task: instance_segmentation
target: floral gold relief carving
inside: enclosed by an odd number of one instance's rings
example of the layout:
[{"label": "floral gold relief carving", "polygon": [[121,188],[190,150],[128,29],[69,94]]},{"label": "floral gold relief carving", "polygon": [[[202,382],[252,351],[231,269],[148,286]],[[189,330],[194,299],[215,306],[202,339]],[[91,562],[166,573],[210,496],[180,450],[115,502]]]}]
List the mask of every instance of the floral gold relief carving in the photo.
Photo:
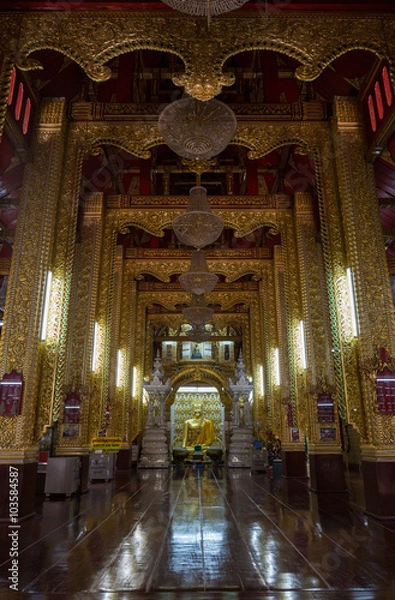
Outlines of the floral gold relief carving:
[{"label": "floral gold relief carving", "polygon": [[[296,77],[306,81],[314,80],[330,62],[347,51],[356,48],[369,50],[381,57],[386,57],[380,40],[385,36],[390,45],[393,22],[390,16],[382,17],[373,14],[331,15],[330,27],[324,15],[289,15],[282,12],[265,15],[264,19],[250,18],[244,15],[241,28],[238,17],[228,16],[213,20],[208,36],[206,19],[188,18],[174,14],[163,16],[146,16],[142,13],[113,15],[69,12],[62,13],[62,18],[57,14],[25,14],[19,36],[18,57],[18,66],[22,69],[40,68],[40,64],[29,56],[34,52],[44,48],[52,48],[76,61],[93,81],[104,81],[110,78],[111,72],[106,63],[115,57],[134,50],[151,49],[173,53],[180,57],[184,64],[184,72],[173,74],[173,82],[178,86],[183,86],[190,95],[204,101],[214,97],[220,93],[223,86],[231,86],[234,82],[233,72],[223,70],[226,60],[231,56],[247,50],[265,49],[279,52],[297,59],[301,64],[296,70]],[[312,27],[316,33],[313,40],[310,34]]]}]

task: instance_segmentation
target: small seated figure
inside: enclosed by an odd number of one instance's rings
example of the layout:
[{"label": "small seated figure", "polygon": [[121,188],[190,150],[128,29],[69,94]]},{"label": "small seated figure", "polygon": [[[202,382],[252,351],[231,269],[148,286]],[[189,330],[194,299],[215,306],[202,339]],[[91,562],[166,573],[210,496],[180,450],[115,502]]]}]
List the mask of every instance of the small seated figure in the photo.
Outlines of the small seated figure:
[{"label": "small seated figure", "polygon": [[203,408],[202,403],[198,402],[193,404],[193,417],[185,421],[184,426],[183,442],[182,446],[193,452],[196,446],[201,445],[203,452],[214,442],[215,436],[215,432],[213,422],[203,416]]}]

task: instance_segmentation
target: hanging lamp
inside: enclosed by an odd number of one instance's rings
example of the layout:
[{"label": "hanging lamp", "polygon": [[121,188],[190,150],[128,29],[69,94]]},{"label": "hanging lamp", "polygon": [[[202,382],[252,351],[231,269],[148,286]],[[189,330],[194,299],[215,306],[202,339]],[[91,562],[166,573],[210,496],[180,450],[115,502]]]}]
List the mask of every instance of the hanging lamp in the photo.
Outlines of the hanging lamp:
[{"label": "hanging lamp", "polygon": [[204,250],[193,250],[190,266],[187,273],[185,273],[179,276],[179,281],[184,290],[194,294],[199,295],[211,292],[214,288],[218,280],[218,276],[208,271]]},{"label": "hanging lamp", "polygon": [[210,321],[213,315],[214,310],[208,307],[205,299],[203,294],[199,295],[192,294],[191,304],[186,308],[182,311],[185,318],[188,323],[192,325],[204,325]]},{"label": "hanging lamp", "polygon": [[196,186],[190,189],[188,206],[185,212],[175,218],[172,223],[173,229],[178,239],[185,244],[200,249],[216,241],[222,232],[224,225],[223,219],[211,211],[207,198],[207,190],[201,186]]}]

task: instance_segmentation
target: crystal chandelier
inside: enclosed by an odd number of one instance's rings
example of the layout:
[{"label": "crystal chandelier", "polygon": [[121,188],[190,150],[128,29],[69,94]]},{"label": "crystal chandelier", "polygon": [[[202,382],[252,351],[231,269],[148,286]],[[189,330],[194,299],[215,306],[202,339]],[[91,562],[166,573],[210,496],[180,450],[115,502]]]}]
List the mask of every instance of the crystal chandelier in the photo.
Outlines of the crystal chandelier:
[{"label": "crystal chandelier", "polygon": [[192,325],[204,325],[210,321],[213,315],[214,310],[208,307],[203,294],[199,295],[192,294],[191,304],[186,308],[182,311],[185,318],[188,323]]},{"label": "crystal chandelier", "polygon": [[191,341],[199,343],[202,342],[206,341],[210,338],[211,334],[211,331],[207,330],[204,325],[193,325],[191,329],[186,333],[186,337]]},{"label": "crystal chandelier", "polygon": [[240,7],[245,4],[248,0],[163,0],[164,3],[173,8],[182,12],[197,16],[206,16],[209,18],[216,15],[232,11]]},{"label": "crystal chandelier", "polygon": [[158,122],[158,128],[165,142],[177,155],[189,159],[207,160],[219,154],[225,149],[232,139],[236,128],[236,119],[234,113],[226,104],[214,99],[204,102],[190,97],[171,102],[160,114]]},{"label": "crystal chandelier", "polygon": [[179,276],[179,281],[184,290],[194,294],[199,295],[211,292],[214,288],[218,280],[218,276],[208,271],[204,250],[194,250],[192,253],[192,258],[188,272]]},{"label": "crystal chandelier", "polygon": [[207,200],[207,192],[205,188],[200,186],[195,186],[190,190],[188,206],[185,212],[174,219],[172,223],[173,230],[180,241],[185,244],[200,249],[212,243],[217,240],[223,229],[224,225],[222,218],[212,213]]}]

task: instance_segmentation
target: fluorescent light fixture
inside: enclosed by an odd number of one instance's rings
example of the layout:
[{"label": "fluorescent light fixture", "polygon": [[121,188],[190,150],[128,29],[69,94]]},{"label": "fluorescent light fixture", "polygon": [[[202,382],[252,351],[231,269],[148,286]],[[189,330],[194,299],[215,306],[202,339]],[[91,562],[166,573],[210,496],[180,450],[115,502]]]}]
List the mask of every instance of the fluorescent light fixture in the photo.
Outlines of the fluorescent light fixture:
[{"label": "fluorescent light fixture", "polygon": [[305,330],[304,321],[300,319],[300,326],[301,346],[301,347],[302,368],[307,370],[307,358],[306,347],[305,334]]},{"label": "fluorescent light fixture", "polygon": [[95,370],[96,365],[97,345],[98,328],[98,324],[95,320],[94,326],[93,339],[92,358],[91,367],[91,371],[94,372]]},{"label": "fluorescent light fixture", "polygon": [[42,315],[41,334],[41,341],[44,341],[46,339],[48,319],[49,309],[50,294],[51,290],[52,276],[52,271],[48,271],[47,273],[45,291],[43,311]]},{"label": "fluorescent light fixture", "polygon": [[275,373],[275,382],[277,386],[279,386],[281,382],[280,369],[280,361],[279,348],[276,348],[274,352]]},{"label": "fluorescent light fixture", "polygon": [[260,367],[260,373],[261,391],[261,395],[264,396],[265,394],[265,389],[264,374],[264,370],[262,364]]},{"label": "fluorescent light fixture", "polygon": [[137,388],[137,371],[136,367],[133,367],[133,376],[132,393],[132,397],[135,397]]},{"label": "fluorescent light fixture", "polygon": [[120,349],[118,349],[117,356],[117,361],[116,380],[116,387],[120,387],[121,383],[122,360],[122,353]]},{"label": "fluorescent light fixture", "polygon": [[347,269],[347,279],[349,291],[351,306],[351,313],[352,325],[353,335],[355,338],[359,337],[359,332],[356,307],[354,282],[352,270],[349,266]]}]

